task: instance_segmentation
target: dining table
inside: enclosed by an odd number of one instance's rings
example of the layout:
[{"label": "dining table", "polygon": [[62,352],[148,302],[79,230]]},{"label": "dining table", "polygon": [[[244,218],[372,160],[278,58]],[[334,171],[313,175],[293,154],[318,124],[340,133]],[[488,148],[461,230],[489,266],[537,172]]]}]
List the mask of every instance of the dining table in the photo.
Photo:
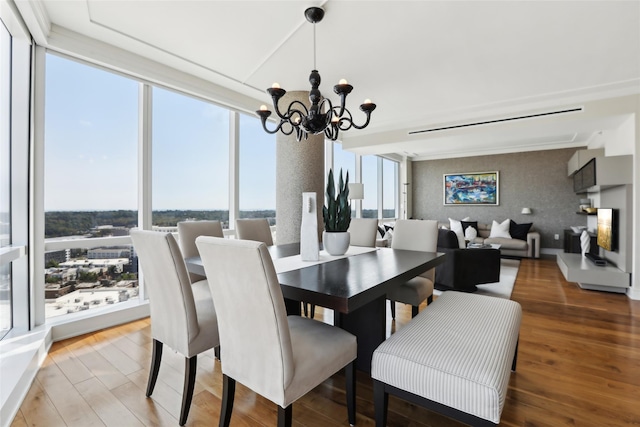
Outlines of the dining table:
[{"label": "dining table", "polygon": [[[389,248],[372,248],[367,251],[318,263],[309,263],[299,262],[296,268],[277,273],[288,315],[301,315],[301,302],[308,303],[333,310],[333,324],[348,331],[357,337],[358,351],[356,366],[359,370],[370,373],[372,353],[386,338],[386,295],[389,290],[443,263],[446,255],[442,253],[404,250]],[[292,243],[267,247],[275,265],[280,258],[300,257],[300,243]],[[203,263],[200,257],[189,257],[184,260],[189,271],[206,277]]]}]

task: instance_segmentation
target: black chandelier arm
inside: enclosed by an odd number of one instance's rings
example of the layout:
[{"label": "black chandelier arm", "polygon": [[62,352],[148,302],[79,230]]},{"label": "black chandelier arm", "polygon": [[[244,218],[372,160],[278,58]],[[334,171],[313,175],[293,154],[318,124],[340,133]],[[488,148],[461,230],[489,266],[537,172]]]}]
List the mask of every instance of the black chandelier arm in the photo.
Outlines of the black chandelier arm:
[{"label": "black chandelier arm", "polygon": [[272,113],[269,111],[260,111],[260,110],[256,112],[260,116],[262,125],[264,131],[270,134],[274,134],[280,131],[285,135],[289,135],[293,132],[294,126],[293,126],[288,130],[282,126],[289,122],[285,120],[280,120],[275,129],[273,130],[269,130],[266,125],[267,119]]},{"label": "black chandelier arm", "polygon": [[299,104],[305,112],[306,115],[307,110],[305,105],[298,101],[294,101],[288,105],[285,115],[283,114],[279,108],[279,100],[282,96],[272,96],[272,99],[274,110],[280,119],[289,120],[292,110],[295,112],[300,112],[292,107],[296,104]]},{"label": "black chandelier arm", "polygon": [[[287,120],[293,124],[293,117],[295,114],[299,115],[300,119],[308,114],[308,110],[305,104],[301,102],[296,100],[291,102],[288,107],[285,115],[281,115],[279,114],[282,119]],[[300,108],[294,108],[297,104]]]},{"label": "black chandelier arm", "polygon": [[370,103],[360,105],[360,110],[366,114],[366,118],[365,122],[361,125],[357,125],[353,120],[351,113],[346,107],[343,114],[340,118],[338,122],[338,126],[340,130],[344,131],[348,130],[352,127],[359,130],[366,128],[370,122],[371,112],[376,109],[376,104]]},{"label": "black chandelier arm", "polygon": [[[322,107],[324,107],[327,112],[326,116],[326,126],[329,127],[332,123],[333,119],[335,116],[334,108],[332,104],[330,99],[326,98],[323,98],[321,102],[319,104],[319,111],[322,111]],[[341,116],[336,116],[339,117]]]},{"label": "black chandelier arm", "polygon": [[346,109],[346,111],[348,111],[346,107],[346,98],[348,94],[348,92],[341,92],[343,93],[339,93],[340,99],[340,105],[338,113],[334,112],[334,114],[338,117],[342,117]]},{"label": "black chandelier arm", "polygon": [[334,141],[337,140],[339,132],[339,128],[336,122],[334,122],[330,124],[332,125],[327,126],[327,127],[324,132],[327,139]]}]

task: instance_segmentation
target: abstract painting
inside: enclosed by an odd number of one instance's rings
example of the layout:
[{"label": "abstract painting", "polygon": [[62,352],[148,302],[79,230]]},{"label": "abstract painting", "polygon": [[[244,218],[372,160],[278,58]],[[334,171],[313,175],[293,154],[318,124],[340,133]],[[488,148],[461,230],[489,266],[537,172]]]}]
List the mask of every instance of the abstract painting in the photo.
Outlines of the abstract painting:
[{"label": "abstract painting", "polygon": [[483,172],[444,174],[444,205],[499,205],[498,182],[499,174],[497,170],[490,172]]}]

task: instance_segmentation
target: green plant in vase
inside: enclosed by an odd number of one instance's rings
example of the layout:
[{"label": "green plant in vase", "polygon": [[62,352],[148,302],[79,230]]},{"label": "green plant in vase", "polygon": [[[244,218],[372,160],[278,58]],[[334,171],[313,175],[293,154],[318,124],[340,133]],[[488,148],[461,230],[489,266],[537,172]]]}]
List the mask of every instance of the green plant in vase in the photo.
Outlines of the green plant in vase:
[{"label": "green plant in vase", "polygon": [[343,255],[349,247],[349,237],[348,230],[351,220],[351,208],[348,197],[349,193],[348,182],[349,179],[348,170],[343,181],[342,170],[340,172],[338,183],[338,191],[336,195],[333,171],[330,168],[326,190],[326,203],[323,207],[323,219],[324,223],[323,242],[324,248],[330,255]]}]

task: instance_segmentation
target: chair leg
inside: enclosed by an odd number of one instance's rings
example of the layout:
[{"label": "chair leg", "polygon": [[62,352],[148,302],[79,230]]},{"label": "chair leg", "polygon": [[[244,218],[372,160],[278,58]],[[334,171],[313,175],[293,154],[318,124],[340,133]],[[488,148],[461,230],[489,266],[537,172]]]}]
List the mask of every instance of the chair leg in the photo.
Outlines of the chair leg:
[{"label": "chair leg", "polygon": [[292,404],[288,405],[285,409],[278,405],[278,414],[277,427],[291,427],[292,423]]},{"label": "chair leg", "polygon": [[216,359],[221,360],[220,357],[220,346],[216,346],[215,348],[214,346],[214,354]]},{"label": "chair leg", "polygon": [[354,426],[356,419],[356,404],[355,397],[356,383],[355,360],[345,366],[346,389],[345,387],[346,393],[348,414],[348,418],[350,426]]},{"label": "chair leg", "polygon": [[392,319],[395,319],[395,301],[391,300],[389,300],[390,302],[390,307],[391,311]]},{"label": "chair leg", "polygon": [[235,380],[223,374],[223,392],[221,408],[219,427],[228,427],[230,423],[231,416],[233,408],[234,397],[235,391]]},{"label": "chair leg", "polygon": [[384,385],[381,381],[373,380],[374,403],[375,419],[375,423],[376,427],[385,427],[387,424],[388,394],[384,389]]},{"label": "chair leg", "polygon": [[519,336],[516,345],[516,347],[514,353],[514,358],[513,356],[511,371],[514,372],[516,371],[517,360],[519,343]]},{"label": "chair leg", "polygon": [[181,412],[180,414],[179,425],[183,427],[186,422],[189,412],[194,390],[197,367],[197,355],[189,358],[185,358],[185,375],[183,391]]},{"label": "chair leg", "polygon": [[147,387],[146,393],[146,397],[150,397],[154,389],[158,375],[162,357],[163,343],[153,338],[152,361],[150,371]]},{"label": "chair leg", "polygon": [[310,318],[313,319],[315,315],[315,308],[316,308],[315,304],[311,304],[310,313]]},{"label": "chair leg", "polygon": [[417,315],[419,311],[419,307],[417,306],[412,306],[412,318],[416,316],[417,316]]},{"label": "chair leg", "polygon": [[427,299],[427,305],[431,304],[433,301],[433,294],[431,294]]},{"label": "chair leg", "polygon": [[308,317],[308,304],[306,302],[302,302],[303,307],[304,317]]}]

